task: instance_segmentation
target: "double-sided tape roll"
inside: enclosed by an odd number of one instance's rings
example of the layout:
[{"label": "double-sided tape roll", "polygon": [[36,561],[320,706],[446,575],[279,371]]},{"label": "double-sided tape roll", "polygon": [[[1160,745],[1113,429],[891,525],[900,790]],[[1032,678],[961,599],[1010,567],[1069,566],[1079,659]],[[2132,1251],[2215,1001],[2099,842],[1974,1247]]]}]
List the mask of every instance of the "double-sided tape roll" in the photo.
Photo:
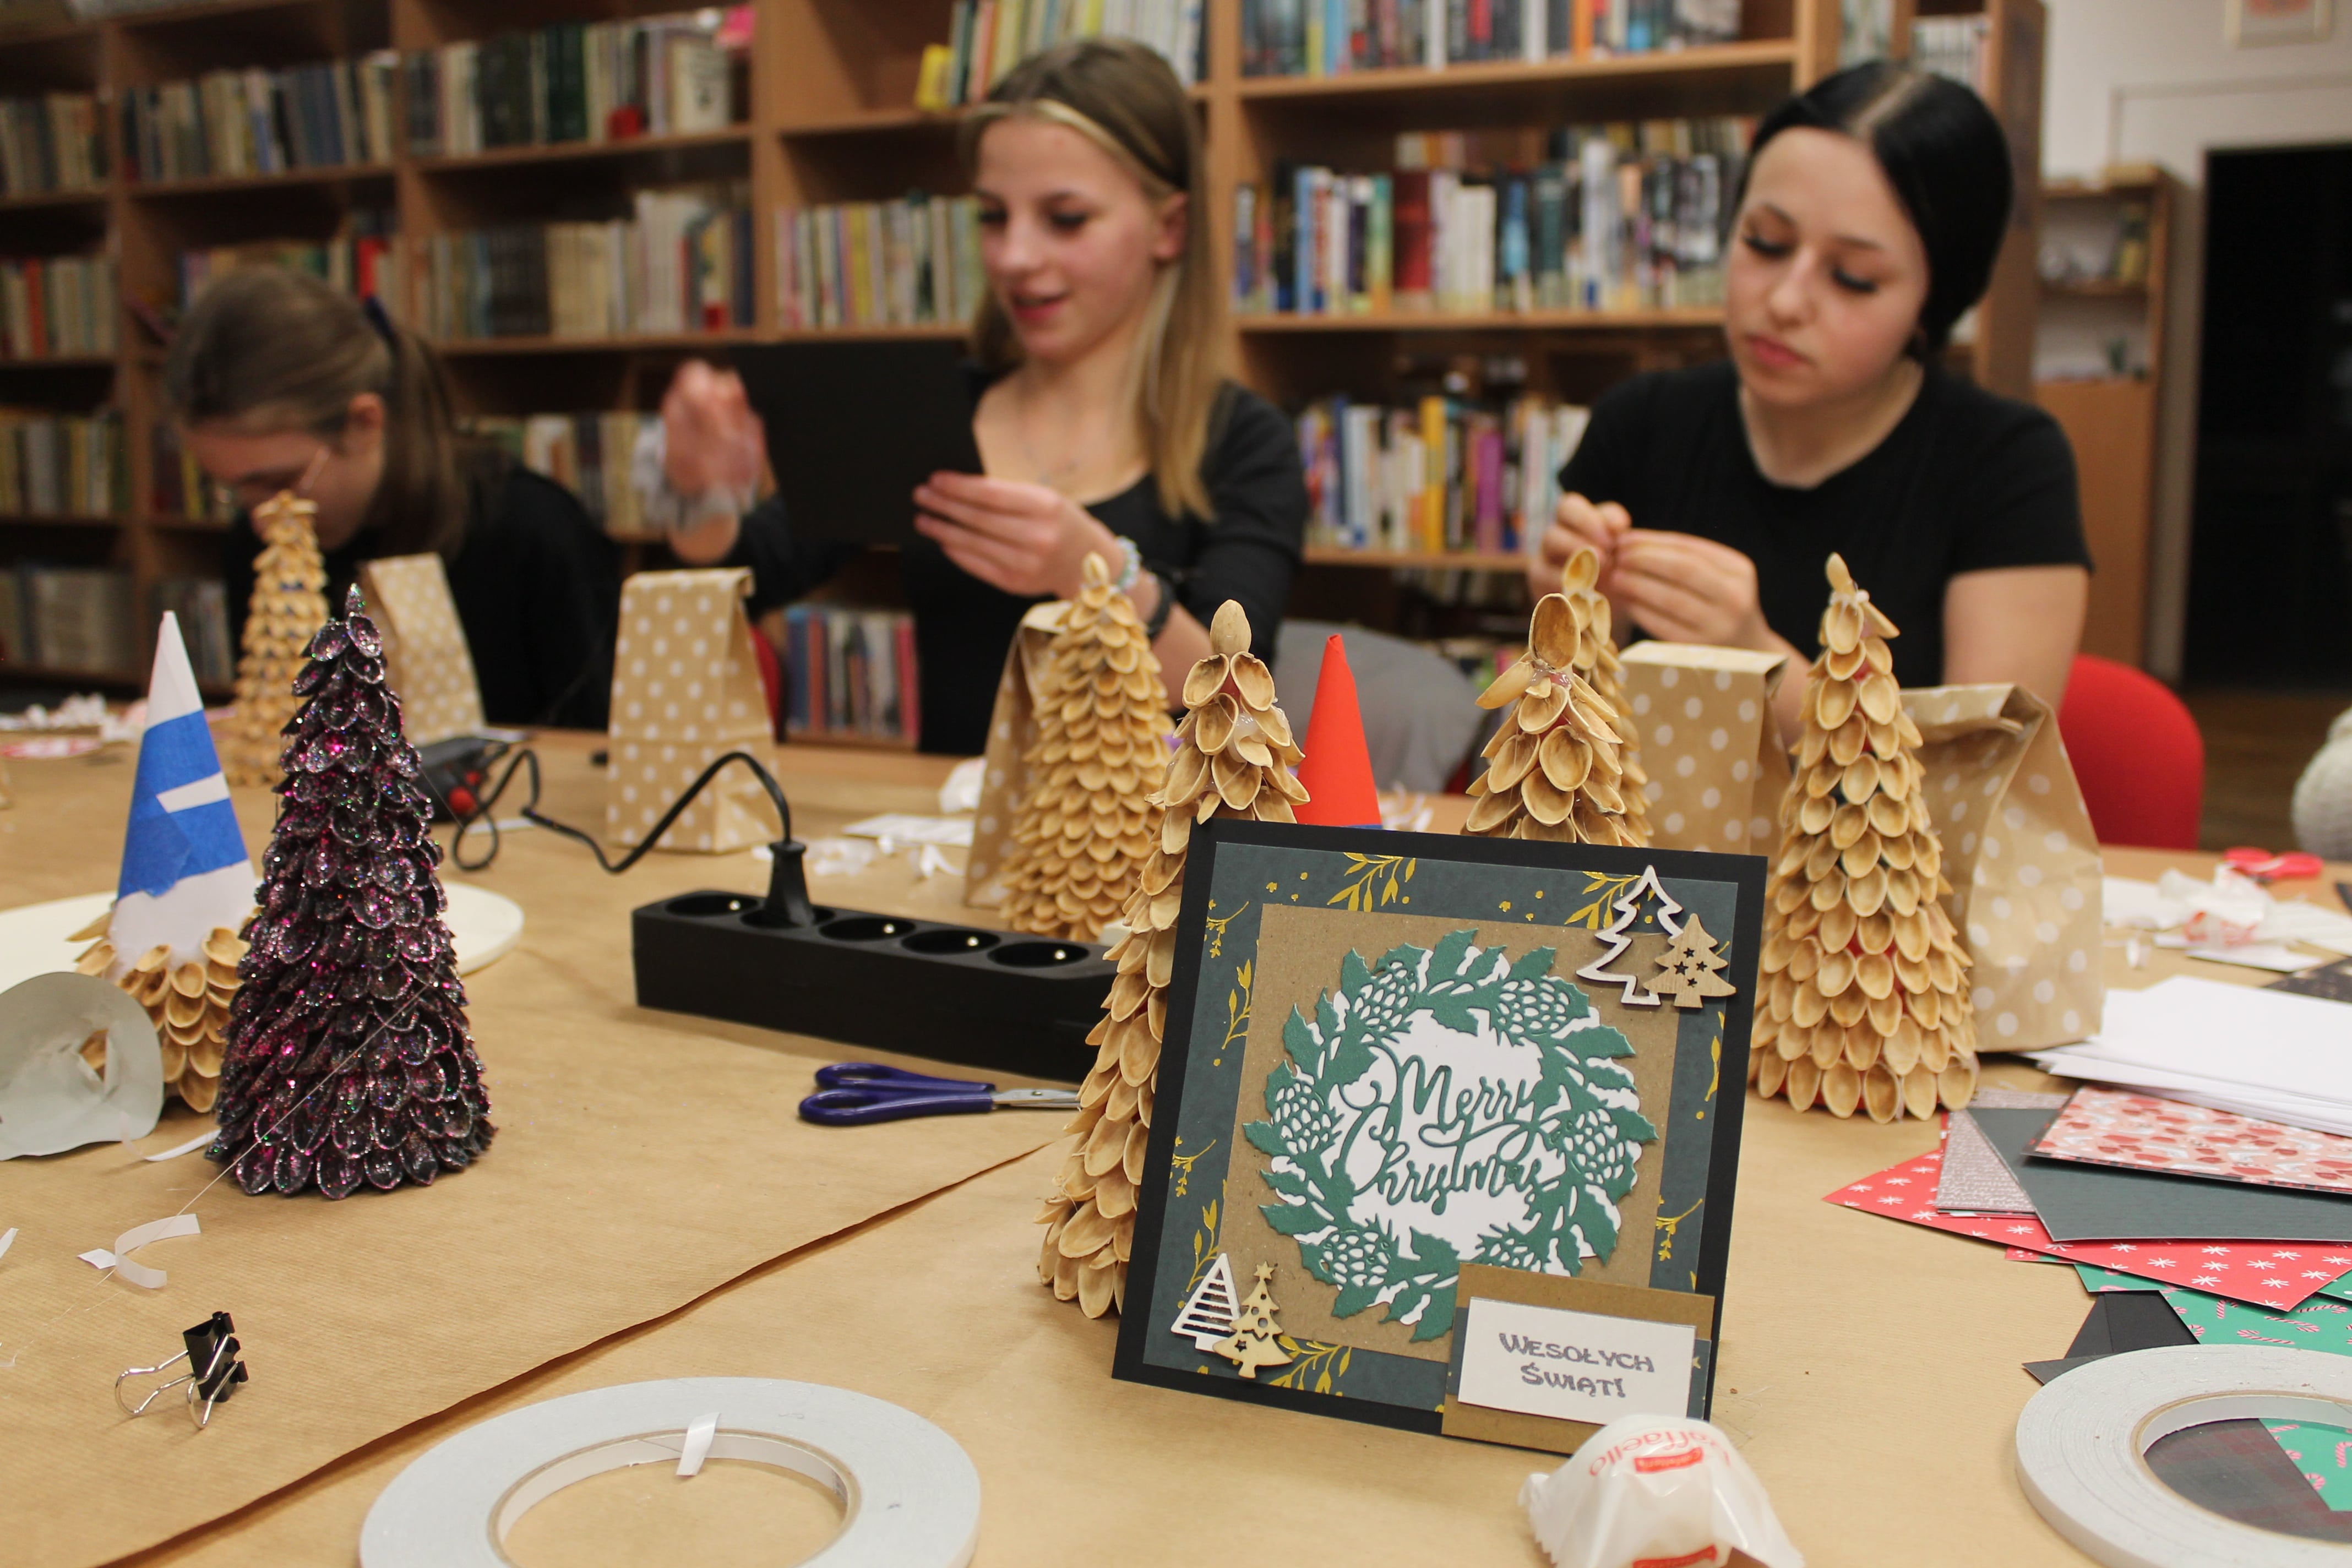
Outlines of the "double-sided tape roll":
[{"label": "double-sided tape roll", "polygon": [[450,1437],[415,1460],[381,1493],[365,1521],[361,1543],[362,1568],[511,1568],[502,1544],[524,1512],[562,1488],[602,1471],[646,1463],[678,1464],[697,1424],[715,1411],[717,1429],[696,1432],[698,1448],[708,1436],[707,1457],[759,1462],[793,1470],[828,1487],[844,1504],[844,1527],[804,1568],[966,1568],[976,1548],[980,1511],[980,1477],[962,1447],[939,1427],[899,1406],[848,1391],[811,1384],[763,1379],[704,1378],[637,1383],[564,1396],[516,1410]]},{"label": "double-sided tape roll", "polygon": [[2157,1477],[2144,1455],[2165,1436],[2208,1423],[2242,1418],[2280,1419],[2352,1426],[2352,1359],[2288,1348],[2173,1345],[2111,1356],[2056,1376],[2026,1405],[2016,1428],[2016,1466],[2022,1488],[2038,1510],[2068,1541],[2109,1568],[2195,1568],[2217,1563],[2261,1563],[2264,1568],[2344,1568],[2342,1544],[2294,1537],[2239,1523],[2192,1503]]}]

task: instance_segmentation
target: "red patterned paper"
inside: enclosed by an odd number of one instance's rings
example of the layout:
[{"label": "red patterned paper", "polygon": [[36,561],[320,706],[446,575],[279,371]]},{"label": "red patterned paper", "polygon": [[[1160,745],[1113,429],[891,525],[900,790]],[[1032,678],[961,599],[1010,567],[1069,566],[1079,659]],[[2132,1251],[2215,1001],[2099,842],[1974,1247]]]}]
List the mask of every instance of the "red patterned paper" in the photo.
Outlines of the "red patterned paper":
[{"label": "red patterned paper", "polygon": [[2352,1247],[2244,1242],[2110,1242],[2058,1244],[2032,1216],[1948,1215],[1933,1207],[1941,1152],[1932,1152],[1864,1179],[1828,1195],[1824,1201],[1996,1244],[2184,1286],[2274,1310],[2294,1308],[2352,1267]]},{"label": "red patterned paper", "polygon": [[2352,1137],[2336,1136],[2151,1096],[2086,1087],[2080,1089],[2032,1148],[2035,1154],[2071,1161],[2273,1186],[2352,1194]]}]

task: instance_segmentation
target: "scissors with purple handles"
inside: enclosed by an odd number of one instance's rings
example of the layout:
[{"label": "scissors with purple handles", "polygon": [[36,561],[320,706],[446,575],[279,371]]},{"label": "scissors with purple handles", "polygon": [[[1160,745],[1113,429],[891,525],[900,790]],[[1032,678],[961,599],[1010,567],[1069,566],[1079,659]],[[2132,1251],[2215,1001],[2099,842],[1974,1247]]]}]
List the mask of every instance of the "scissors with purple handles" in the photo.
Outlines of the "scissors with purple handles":
[{"label": "scissors with purple handles", "polygon": [[914,1117],[984,1112],[1002,1108],[1075,1110],[1079,1104],[1076,1090],[1036,1088],[1000,1089],[991,1083],[925,1076],[878,1064],[844,1063],[821,1068],[815,1076],[819,1089],[799,1104],[802,1119],[824,1125],[858,1125]]}]

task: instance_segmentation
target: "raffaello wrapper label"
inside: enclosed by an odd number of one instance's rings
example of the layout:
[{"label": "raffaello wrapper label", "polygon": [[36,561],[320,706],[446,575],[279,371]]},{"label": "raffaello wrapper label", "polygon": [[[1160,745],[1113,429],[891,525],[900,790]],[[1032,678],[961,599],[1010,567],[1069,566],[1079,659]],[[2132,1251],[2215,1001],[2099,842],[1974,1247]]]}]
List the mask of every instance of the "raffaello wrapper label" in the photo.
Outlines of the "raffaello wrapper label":
[{"label": "raffaello wrapper label", "polygon": [[1538,1540],[1558,1568],[1727,1568],[1738,1552],[1769,1568],[1803,1568],[1804,1560],[1781,1528],[1759,1479],[1720,1429],[1706,1421],[1677,1416],[1632,1415],[1600,1428],[1559,1471],[1529,1476],[1519,1494]]}]

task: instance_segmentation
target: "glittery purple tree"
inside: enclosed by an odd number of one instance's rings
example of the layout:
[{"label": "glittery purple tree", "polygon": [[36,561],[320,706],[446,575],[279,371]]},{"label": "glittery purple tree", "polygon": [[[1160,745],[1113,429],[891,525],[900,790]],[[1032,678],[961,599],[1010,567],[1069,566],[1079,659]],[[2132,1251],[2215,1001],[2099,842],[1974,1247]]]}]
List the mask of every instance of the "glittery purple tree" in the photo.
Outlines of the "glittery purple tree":
[{"label": "glittery purple tree", "polygon": [[342,621],[329,620],[313,637],[293,690],[306,700],[286,729],[280,803],[229,1022],[212,1160],[229,1164],[247,1193],[318,1191],[341,1199],[363,1182],[383,1190],[464,1167],[487,1148],[494,1132],[479,1060],[469,1039],[436,867],[442,852],[427,831],[430,805],[416,753],[403,734],[398,699],[384,683],[381,637],[353,589]]}]

